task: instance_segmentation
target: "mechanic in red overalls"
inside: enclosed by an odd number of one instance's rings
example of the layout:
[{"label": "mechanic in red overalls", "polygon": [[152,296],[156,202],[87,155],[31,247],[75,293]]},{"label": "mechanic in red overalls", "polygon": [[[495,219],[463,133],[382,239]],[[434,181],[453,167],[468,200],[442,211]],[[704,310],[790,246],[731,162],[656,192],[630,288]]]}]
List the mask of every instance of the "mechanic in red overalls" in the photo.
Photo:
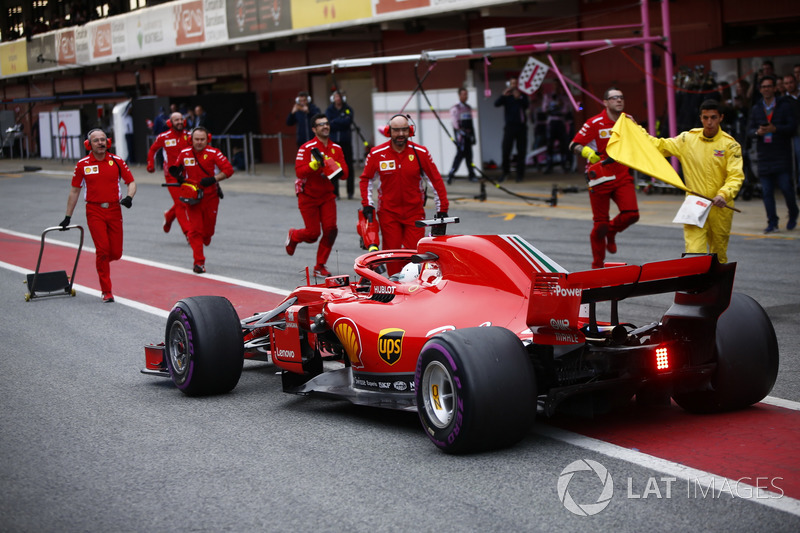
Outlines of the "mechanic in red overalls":
[{"label": "mechanic in red overalls", "polygon": [[[432,186],[436,212],[436,217],[446,217],[449,206],[445,184],[427,148],[408,140],[414,133],[406,115],[396,115],[389,120],[390,140],[373,148],[367,157],[364,170],[360,178],[363,213],[368,217],[374,213],[376,205],[383,243],[383,249],[416,248],[418,242],[424,235],[424,228],[415,227],[415,221],[425,219],[426,182]],[[377,202],[373,196],[373,184],[377,181],[379,185]]]},{"label": "mechanic in red overalls", "polygon": [[[134,177],[123,159],[107,151],[112,142],[101,129],[95,129],[90,131],[84,144],[91,153],[79,161],[75,168],[71,183],[71,188],[68,198],[65,219],[58,225],[65,227],[70,224],[72,215],[76,206],[81,188],[85,186],[86,216],[88,227],[96,249],[96,264],[102,295],[103,302],[107,303],[114,302],[110,272],[110,262],[121,258],[123,249],[123,222],[120,204],[130,209],[136,190]],[[127,186],[127,195],[120,200],[120,178]]]},{"label": "mechanic in red overalls", "polygon": [[[634,180],[626,166],[615,162],[603,167],[603,173],[591,179],[587,176],[594,224],[590,237],[593,261],[592,268],[603,268],[606,250],[612,254],[616,253],[617,247],[615,240],[615,235],[638,221],[639,215]],[[607,159],[606,148],[611,136],[612,128],[624,110],[624,94],[614,86],[604,92],[605,109],[599,114],[588,119],[573,139],[569,149],[587,159],[587,169],[592,164]],[[620,213],[610,221],[609,210],[611,199],[616,203]]]},{"label": "mechanic in red overalls", "polygon": [[217,149],[208,145],[211,135],[204,127],[198,126],[191,131],[192,146],[181,151],[171,165],[170,171],[182,185],[179,189],[179,195],[186,204],[186,215],[188,223],[188,240],[193,252],[194,265],[192,270],[197,273],[206,273],[203,247],[209,245],[214,234],[220,198],[218,182],[231,177],[234,173],[234,169],[226,157]]},{"label": "mechanic in red overalls", "polygon": [[[175,160],[180,152],[184,149],[191,146],[190,134],[184,130],[185,122],[181,112],[174,112],[167,122],[168,130],[158,135],[149,150],[147,160],[147,172],[151,173],[155,172],[155,155],[160,150],[164,151],[164,162],[163,167],[164,175],[166,183],[177,183],[177,179],[170,175],[168,169],[171,162]],[[165,233],[169,232],[173,221],[178,221],[185,236],[188,232],[188,220],[185,213],[186,205],[180,200],[179,187],[167,187],[174,203],[164,214],[164,220],[163,229]]]},{"label": "mechanic in red overalls", "polygon": [[[299,242],[314,243],[321,237],[318,247],[314,275],[326,277],[332,275],[325,266],[338,233],[337,223],[336,186],[329,177],[341,170],[341,177],[346,177],[349,172],[341,146],[330,140],[330,125],[328,117],[322,113],[317,113],[310,120],[314,138],[301,145],[297,153],[295,164],[296,176],[295,187],[299,208],[305,224],[304,229],[289,229],[286,242],[286,251],[291,256]],[[332,179],[338,180],[339,176]]]}]

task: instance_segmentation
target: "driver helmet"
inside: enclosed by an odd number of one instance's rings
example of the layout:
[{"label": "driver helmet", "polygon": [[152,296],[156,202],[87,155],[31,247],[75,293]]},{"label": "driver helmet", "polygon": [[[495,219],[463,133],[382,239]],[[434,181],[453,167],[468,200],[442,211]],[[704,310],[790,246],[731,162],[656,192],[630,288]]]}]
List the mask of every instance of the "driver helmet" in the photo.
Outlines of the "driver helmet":
[{"label": "driver helmet", "polygon": [[411,282],[416,281],[421,271],[421,265],[414,263],[407,263],[403,268],[398,275],[397,281],[403,283],[407,283]]}]

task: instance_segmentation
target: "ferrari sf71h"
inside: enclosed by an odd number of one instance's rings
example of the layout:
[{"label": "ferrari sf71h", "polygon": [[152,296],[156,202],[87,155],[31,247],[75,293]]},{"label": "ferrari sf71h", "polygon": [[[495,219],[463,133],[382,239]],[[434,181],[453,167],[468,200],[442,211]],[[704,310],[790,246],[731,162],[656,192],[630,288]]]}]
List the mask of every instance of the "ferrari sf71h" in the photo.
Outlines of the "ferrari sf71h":
[{"label": "ferrari sf71h", "polygon": [[[575,404],[611,405],[641,398],[671,398],[689,412],[712,412],[742,408],[762,400],[771,390],[778,372],[778,347],[773,327],[763,308],[750,297],[732,292],[736,264],[720,264],[713,255],[697,255],[640,265],[624,265],[570,273],[524,239],[514,235],[453,235],[422,238],[416,250],[373,251],[356,258],[354,280],[345,275],[298,287],[275,309],[240,320],[228,299],[210,296],[179,300],[168,317],[164,344],[146,346],[147,366],[143,372],[167,376],[188,396],[230,392],[239,380],[245,358],[268,359],[281,370],[283,391],[296,394],[319,394],[371,406],[417,411],[425,433],[437,447],[452,454],[510,446],[526,436],[537,414],[546,416]],[[619,320],[618,303],[628,298],[674,292],[673,303],[657,321],[636,325]],[[608,314],[598,320],[598,302]]]}]

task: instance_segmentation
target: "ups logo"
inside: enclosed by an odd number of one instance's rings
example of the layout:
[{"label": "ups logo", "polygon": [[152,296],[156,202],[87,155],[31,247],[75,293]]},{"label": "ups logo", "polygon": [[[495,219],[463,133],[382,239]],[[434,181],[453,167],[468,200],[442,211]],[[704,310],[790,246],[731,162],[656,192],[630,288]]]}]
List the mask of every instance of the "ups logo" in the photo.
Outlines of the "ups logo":
[{"label": "ups logo", "polygon": [[388,328],[380,331],[378,339],[378,353],[381,359],[391,366],[399,361],[402,355],[402,346],[405,330],[394,328]]}]

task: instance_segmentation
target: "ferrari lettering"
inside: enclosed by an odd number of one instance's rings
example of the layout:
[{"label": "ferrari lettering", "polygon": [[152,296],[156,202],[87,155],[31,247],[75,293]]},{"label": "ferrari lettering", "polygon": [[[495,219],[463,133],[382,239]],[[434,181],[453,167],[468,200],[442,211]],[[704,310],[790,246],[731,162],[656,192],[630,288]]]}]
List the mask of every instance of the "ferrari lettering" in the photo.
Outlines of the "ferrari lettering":
[{"label": "ferrari lettering", "polygon": [[558,284],[555,288],[555,296],[580,296],[582,292],[580,288],[573,288],[569,289],[561,287]]},{"label": "ferrari lettering", "polygon": [[378,338],[378,352],[381,359],[389,365],[393,365],[399,361],[402,355],[402,346],[405,330],[394,328],[389,328],[380,331]]}]

